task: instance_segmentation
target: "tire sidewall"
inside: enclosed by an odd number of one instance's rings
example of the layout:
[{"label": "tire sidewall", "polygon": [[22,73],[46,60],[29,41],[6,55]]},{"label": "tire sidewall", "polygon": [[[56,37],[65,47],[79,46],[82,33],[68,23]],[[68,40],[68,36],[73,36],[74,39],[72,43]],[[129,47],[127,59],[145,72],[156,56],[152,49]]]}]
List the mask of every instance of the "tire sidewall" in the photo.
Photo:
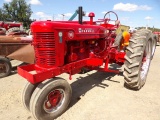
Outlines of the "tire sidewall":
[{"label": "tire sidewall", "polygon": [[26,110],[30,111],[30,107],[29,109],[30,104],[30,100],[32,95],[38,84],[36,84],[34,85],[27,81],[27,82],[21,94],[22,94],[21,97],[22,102]]}]

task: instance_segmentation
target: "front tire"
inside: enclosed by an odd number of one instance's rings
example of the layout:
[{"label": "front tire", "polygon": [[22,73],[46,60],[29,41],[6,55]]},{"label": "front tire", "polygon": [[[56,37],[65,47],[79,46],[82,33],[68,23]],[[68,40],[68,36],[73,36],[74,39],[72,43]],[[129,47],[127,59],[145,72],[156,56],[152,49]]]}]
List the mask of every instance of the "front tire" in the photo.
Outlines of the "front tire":
[{"label": "front tire", "polygon": [[53,78],[55,79],[51,79],[44,81],[38,85],[33,94],[32,95],[30,102],[30,109],[34,117],[38,120],[52,120],[56,118],[62,114],[64,113],[68,106],[70,102],[72,94],[71,86],[69,84],[66,80],[59,78]]},{"label": "front tire", "polygon": [[124,73],[125,86],[131,89],[133,89],[137,90],[141,89],[144,84],[145,84],[147,76],[148,73],[151,60],[152,51],[151,44],[152,44],[151,37],[152,34],[151,31],[145,29],[139,30],[134,34],[130,40],[129,45],[127,48],[125,59],[126,60],[124,64]]}]

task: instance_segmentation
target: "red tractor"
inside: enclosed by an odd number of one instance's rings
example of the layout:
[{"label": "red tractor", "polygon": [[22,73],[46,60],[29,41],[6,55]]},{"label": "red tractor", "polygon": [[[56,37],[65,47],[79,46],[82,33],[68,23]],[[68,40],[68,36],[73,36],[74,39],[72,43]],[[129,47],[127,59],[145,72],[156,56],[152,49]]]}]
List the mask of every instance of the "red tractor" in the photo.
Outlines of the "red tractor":
[{"label": "red tractor", "polygon": [[13,32],[18,32],[23,31],[23,27],[22,23],[17,23],[19,22],[15,23],[17,22],[8,22],[0,21],[0,35],[8,35]]},{"label": "red tractor", "polygon": [[160,45],[160,32],[154,32],[154,33],[157,37],[158,38],[157,41]]},{"label": "red tractor", "polygon": [[[78,21],[39,21],[33,22],[31,26],[31,30],[33,35],[33,40],[32,45],[34,46],[35,56],[35,64],[28,65],[19,67],[18,70],[19,75],[20,75],[28,80],[28,82],[25,87],[22,96],[23,103],[26,108],[31,111],[34,117],[38,120],[52,120],[56,118],[62,114],[67,108],[70,102],[72,94],[72,89],[68,82],[62,78],[55,77],[63,73],[68,73],[71,80],[71,75],[78,73],[82,70],[87,69],[108,72],[120,73],[118,70],[113,70],[109,69],[108,64],[114,63],[120,65],[124,65],[124,76],[125,86],[129,88],[139,90],[145,83],[149,69],[150,63],[153,57],[156,46],[156,38],[150,30],[143,29],[138,31],[130,36],[128,32],[123,32],[123,34],[116,35],[116,30],[119,26],[118,16],[115,12],[111,11],[107,12],[104,17],[101,21],[93,21],[94,14],[92,11],[89,15],[90,19],[89,21],[83,21],[83,14],[82,7],[79,7],[78,13],[79,17]],[[105,17],[109,14],[115,14],[116,20],[109,19]],[[114,21],[115,24],[111,24],[110,21]]]}]

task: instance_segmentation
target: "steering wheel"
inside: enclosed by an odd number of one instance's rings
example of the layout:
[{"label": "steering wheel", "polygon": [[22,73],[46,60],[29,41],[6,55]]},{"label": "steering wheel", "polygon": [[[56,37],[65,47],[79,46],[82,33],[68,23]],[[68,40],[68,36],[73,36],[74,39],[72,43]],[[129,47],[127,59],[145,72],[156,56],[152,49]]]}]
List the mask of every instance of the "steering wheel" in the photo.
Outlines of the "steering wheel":
[{"label": "steering wheel", "polygon": [[[118,21],[118,16],[115,12],[111,11],[108,11],[104,16],[104,20],[106,25],[106,22],[112,21],[116,21],[114,22]],[[116,16],[116,20],[111,20],[110,17],[110,13],[114,14]],[[107,15],[109,15],[109,18],[106,18]]]}]

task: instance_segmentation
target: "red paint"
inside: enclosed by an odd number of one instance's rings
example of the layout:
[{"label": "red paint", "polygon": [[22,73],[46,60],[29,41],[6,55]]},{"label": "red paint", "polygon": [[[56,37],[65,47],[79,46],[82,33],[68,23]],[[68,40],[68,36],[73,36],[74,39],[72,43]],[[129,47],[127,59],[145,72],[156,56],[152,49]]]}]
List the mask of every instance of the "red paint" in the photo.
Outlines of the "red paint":
[{"label": "red paint", "polygon": [[19,23],[9,22],[0,22],[0,27],[5,28],[7,30],[10,28],[15,27],[19,27],[23,24]]}]

